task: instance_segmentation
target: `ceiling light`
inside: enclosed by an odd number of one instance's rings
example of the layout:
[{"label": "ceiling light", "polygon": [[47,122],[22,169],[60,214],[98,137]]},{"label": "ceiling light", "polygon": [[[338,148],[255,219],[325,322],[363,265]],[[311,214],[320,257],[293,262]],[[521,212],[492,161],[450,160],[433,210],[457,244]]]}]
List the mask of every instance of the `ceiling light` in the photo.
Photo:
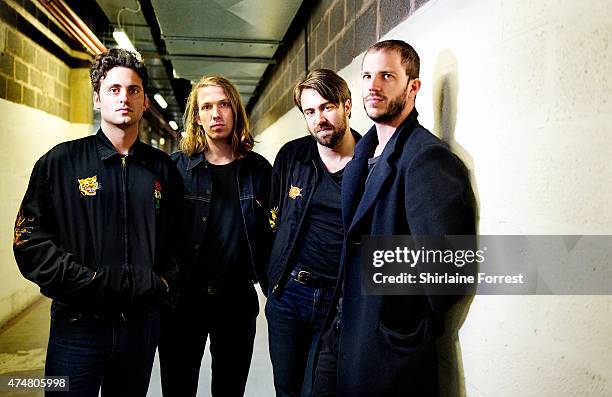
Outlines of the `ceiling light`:
[{"label": "ceiling light", "polygon": [[154,95],[154,97],[155,101],[164,109],[165,109],[169,106],[163,97],[163,96],[158,93]]},{"label": "ceiling light", "polygon": [[113,31],[113,36],[117,43],[118,43],[119,47],[130,51],[136,53],[137,53],[136,49],[135,48],[127,35],[123,29],[117,29]]},{"label": "ceiling light", "polygon": [[176,122],[173,120],[172,119],[169,123],[170,127],[174,130],[178,130],[178,126]]}]

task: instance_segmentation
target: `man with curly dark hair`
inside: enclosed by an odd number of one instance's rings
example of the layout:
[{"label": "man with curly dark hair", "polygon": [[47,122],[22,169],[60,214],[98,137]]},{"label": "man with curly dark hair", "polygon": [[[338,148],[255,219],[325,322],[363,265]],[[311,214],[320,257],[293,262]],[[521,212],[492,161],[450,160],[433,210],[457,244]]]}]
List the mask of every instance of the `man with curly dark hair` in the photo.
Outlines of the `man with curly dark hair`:
[{"label": "man with curly dark hair", "polygon": [[53,299],[51,310],[51,324],[45,371],[45,376],[68,376],[70,390],[61,396],[97,396],[101,387],[103,396],[146,396],[154,357],[160,333],[159,305],[172,296],[171,282],[179,267],[172,249],[178,226],[171,211],[177,207],[182,195],[180,179],[168,155],[138,140],[139,123],[149,103],[145,93],[147,73],[144,63],[133,53],[120,49],[112,49],[97,57],[91,69],[94,107],[100,111],[101,126],[97,134],[57,145],[36,162],[15,226],[14,253],[20,270],[25,277],[39,286],[42,294]]}]

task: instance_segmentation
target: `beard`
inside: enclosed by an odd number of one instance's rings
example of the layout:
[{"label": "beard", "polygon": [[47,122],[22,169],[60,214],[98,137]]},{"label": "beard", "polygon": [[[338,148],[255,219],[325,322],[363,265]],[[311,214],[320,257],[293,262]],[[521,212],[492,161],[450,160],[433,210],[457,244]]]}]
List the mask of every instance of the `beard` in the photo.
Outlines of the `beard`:
[{"label": "beard", "polygon": [[[346,119],[347,118],[343,117],[338,126],[336,126],[328,122],[320,124],[316,127],[315,132],[310,132],[315,141],[323,146],[330,148],[335,148],[337,144],[341,141],[344,136],[346,132]],[[322,129],[328,129],[331,128],[331,133],[323,139],[318,137],[317,133]]]},{"label": "beard", "polygon": [[[389,100],[386,110],[382,114],[376,115],[372,115],[366,106],[364,101],[364,108],[369,118],[375,122],[386,123],[394,120],[399,116],[406,106],[406,95],[408,88],[408,84],[401,94]],[[382,95],[383,99],[389,99],[383,96]]]}]

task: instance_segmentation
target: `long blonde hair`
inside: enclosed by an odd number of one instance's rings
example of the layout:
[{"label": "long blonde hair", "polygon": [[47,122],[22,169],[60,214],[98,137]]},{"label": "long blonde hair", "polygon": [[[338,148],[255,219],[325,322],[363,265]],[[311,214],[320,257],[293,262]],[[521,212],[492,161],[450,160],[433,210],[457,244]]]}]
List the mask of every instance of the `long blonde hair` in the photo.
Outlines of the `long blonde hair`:
[{"label": "long blonde hair", "polygon": [[250,132],[249,122],[239,93],[235,86],[226,78],[219,76],[203,76],[192,88],[188,98],[185,113],[183,118],[185,129],[185,133],[179,143],[180,150],[187,155],[191,155],[208,150],[208,145],[203,127],[197,123],[198,117],[198,108],[197,97],[199,89],[208,86],[217,86],[223,89],[230,102],[234,117],[233,123],[234,127],[231,138],[233,153],[237,159],[243,158],[253,147],[254,140]]}]

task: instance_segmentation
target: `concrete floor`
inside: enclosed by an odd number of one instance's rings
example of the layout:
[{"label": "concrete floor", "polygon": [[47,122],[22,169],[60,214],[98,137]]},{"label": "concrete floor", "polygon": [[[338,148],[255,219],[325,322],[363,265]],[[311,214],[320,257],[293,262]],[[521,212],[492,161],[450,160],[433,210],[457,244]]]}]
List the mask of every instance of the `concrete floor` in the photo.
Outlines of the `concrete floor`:
[{"label": "concrete floor", "polygon": [[[22,314],[4,326],[0,331],[0,376],[15,375],[23,377],[39,377],[43,375],[46,350],[49,331],[49,316],[50,300],[43,298],[35,303]],[[267,325],[263,311],[265,299],[260,292],[260,312],[257,322],[257,330],[251,367],[247,383],[245,396],[274,396],[271,362],[269,358],[267,336]],[[198,396],[210,396],[210,354],[207,347],[202,363],[199,381]],[[159,362],[156,356],[147,397],[162,397],[161,390],[159,367]],[[20,390],[22,391],[0,392],[0,396],[31,397],[43,396],[43,392]]]}]

